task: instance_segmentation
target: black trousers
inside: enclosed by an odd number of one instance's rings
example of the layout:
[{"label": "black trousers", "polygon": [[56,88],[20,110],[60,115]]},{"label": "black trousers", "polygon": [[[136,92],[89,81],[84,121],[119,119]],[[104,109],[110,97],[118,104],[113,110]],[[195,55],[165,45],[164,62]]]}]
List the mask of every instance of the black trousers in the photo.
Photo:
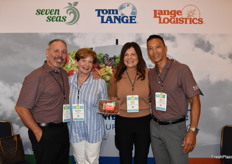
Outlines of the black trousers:
[{"label": "black trousers", "polygon": [[132,157],[133,145],[134,147],[134,164],[147,164],[147,157],[149,152],[150,140],[150,125],[151,115],[143,116],[145,117],[133,118],[128,118],[122,117],[117,115],[115,121],[115,142],[116,146],[119,150],[120,160],[120,164],[131,164],[132,162]]},{"label": "black trousers", "polygon": [[38,143],[32,131],[30,130],[28,131],[29,137],[30,140],[32,144],[32,148],[36,159],[36,164],[68,164],[69,160],[69,135],[68,131],[67,124],[62,125],[64,126],[58,127],[41,127],[43,132],[43,134],[41,139]]}]

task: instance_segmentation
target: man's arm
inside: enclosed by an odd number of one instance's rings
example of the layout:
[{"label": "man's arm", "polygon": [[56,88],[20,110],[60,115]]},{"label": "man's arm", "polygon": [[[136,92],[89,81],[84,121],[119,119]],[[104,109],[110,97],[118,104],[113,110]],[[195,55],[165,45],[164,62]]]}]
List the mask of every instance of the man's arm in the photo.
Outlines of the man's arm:
[{"label": "man's arm", "polygon": [[[191,98],[190,99],[191,112],[190,115],[190,128],[196,128],[198,127],[199,117],[200,119],[201,106],[200,99],[199,95],[197,95]],[[184,146],[184,150],[183,151],[184,153],[188,153],[194,149],[196,142],[196,136],[197,134],[191,130],[189,130],[186,135],[183,142],[182,146]]]},{"label": "man's arm", "polygon": [[37,141],[41,141],[40,140],[42,136],[42,130],[38,125],[35,120],[30,110],[26,108],[19,106],[15,106],[15,109],[21,119],[25,125],[26,126],[33,132],[36,137]]}]

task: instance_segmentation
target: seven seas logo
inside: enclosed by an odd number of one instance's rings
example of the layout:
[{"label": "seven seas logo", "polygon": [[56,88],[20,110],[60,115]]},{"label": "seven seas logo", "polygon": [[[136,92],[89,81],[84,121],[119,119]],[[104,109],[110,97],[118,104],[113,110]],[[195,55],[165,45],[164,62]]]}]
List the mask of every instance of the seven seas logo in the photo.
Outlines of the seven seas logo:
[{"label": "seven seas logo", "polygon": [[97,13],[97,17],[101,18],[100,19],[100,23],[108,23],[113,24],[118,23],[129,24],[133,24],[137,23],[136,21],[137,11],[136,7],[133,4],[129,3],[123,3],[117,8],[119,9],[95,9],[96,13]]},{"label": "seven seas logo", "polygon": [[35,15],[47,16],[46,17],[46,22],[64,22],[68,25],[72,25],[77,23],[80,17],[80,14],[76,7],[78,3],[79,2],[74,2],[72,3],[68,3],[68,6],[63,9],[66,9],[66,14],[68,15],[61,15],[60,9],[37,9]]}]

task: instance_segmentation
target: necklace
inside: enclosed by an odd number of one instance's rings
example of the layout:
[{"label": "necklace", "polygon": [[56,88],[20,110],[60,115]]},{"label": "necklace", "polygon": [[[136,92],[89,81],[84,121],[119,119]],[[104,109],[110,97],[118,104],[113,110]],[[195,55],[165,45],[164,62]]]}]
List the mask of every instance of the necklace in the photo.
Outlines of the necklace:
[{"label": "necklace", "polygon": [[129,75],[126,69],[126,73],[128,78],[130,82],[132,87],[132,91],[134,91],[134,86],[136,81],[137,71],[136,72],[133,83],[132,84],[132,80],[131,80]]}]

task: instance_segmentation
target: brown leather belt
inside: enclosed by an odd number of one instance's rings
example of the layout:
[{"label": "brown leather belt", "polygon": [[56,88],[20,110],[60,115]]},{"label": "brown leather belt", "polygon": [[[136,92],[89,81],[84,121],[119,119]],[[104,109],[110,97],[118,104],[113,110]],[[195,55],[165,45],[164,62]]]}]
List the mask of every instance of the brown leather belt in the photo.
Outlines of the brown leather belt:
[{"label": "brown leather belt", "polygon": [[169,125],[178,123],[182,122],[186,120],[186,117],[183,117],[179,119],[173,120],[161,121],[154,117],[153,116],[153,120],[159,124],[160,125]]}]

